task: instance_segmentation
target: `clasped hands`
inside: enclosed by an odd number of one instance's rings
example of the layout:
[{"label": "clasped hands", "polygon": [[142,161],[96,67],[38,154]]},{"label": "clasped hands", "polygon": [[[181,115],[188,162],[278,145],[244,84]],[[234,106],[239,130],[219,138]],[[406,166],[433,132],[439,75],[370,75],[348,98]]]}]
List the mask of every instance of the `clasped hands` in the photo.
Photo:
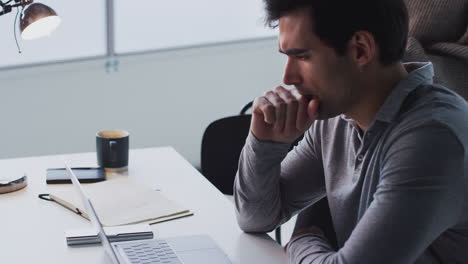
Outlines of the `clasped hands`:
[{"label": "clasped hands", "polygon": [[301,94],[295,87],[290,90],[278,85],[274,90],[267,91],[263,96],[257,97],[254,101],[253,106],[251,126],[251,130],[257,139],[264,141],[270,141],[282,143],[292,143],[309,128],[316,119],[318,115],[319,102],[317,98]]}]

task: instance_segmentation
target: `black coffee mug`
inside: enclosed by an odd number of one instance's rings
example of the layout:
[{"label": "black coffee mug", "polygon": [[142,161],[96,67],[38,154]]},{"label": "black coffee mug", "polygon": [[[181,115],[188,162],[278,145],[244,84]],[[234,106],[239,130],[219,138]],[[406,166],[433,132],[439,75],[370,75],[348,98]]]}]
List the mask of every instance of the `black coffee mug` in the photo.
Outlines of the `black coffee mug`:
[{"label": "black coffee mug", "polygon": [[96,138],[96,145],[98,166],[105,168],[122,168],[128,166],[129,150],[129,134],[127,131],[114,129],[115,130],[104,130],[97,133]]}]

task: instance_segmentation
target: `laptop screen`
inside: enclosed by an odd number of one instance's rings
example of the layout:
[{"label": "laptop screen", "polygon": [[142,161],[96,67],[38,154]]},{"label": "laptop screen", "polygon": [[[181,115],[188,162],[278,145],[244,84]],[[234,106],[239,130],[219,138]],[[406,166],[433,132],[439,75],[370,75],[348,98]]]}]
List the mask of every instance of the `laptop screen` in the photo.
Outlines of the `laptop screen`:
[{"label": "laptop screen", "polygon": [[120,263],[113,248],[110,243],[106,235],[102,225],[92,204],[91,201],[85,192],[77,178],[68,164],[64,160],[65,167],[75,189],[78,193],[82,201],[84,208],[88,215],[92,224],[98,231],[98,235],[105,250],[108,255],[111,259],[113,263]]}]

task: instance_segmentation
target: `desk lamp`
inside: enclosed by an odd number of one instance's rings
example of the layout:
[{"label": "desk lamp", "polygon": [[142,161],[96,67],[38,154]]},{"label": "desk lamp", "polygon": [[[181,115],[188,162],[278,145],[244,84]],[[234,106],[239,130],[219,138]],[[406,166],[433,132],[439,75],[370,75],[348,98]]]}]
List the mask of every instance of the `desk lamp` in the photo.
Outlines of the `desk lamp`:
[{"label": "desk lamp", "polygon": [[[0,6],[2,9],[0,12],[0,16],[11,12],[14,7],[18,8],[17,14],[14,22],[16,25],[16,21],[19,11],[20,6],[21,8],[20,25],[21,34],[22,38],[26,40],[35,39],[50,35],[50,33],[56,29],[60,23],[61,19],[54,10],[46,5],[39,3],[33,3],[33,0],[0,0]],[[15,28],[15,40],[16,38],[16,26]]]}]

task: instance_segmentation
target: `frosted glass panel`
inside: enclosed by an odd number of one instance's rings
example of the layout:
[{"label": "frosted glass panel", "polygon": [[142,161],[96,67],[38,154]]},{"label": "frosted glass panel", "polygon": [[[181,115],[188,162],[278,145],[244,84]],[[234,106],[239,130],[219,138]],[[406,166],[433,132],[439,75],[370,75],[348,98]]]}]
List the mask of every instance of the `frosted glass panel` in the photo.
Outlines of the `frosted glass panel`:
[{"label": "frosted glass panel", "polygon": [[140,0],[136,1],[126,0],[115,0],[115,45],[116,53],[121,53],[205,44],[277,35],[275,31],[264,26],[263,0],[170,0]]},{"label": "frosted glass panel", "polygon": [[106,54],[105,0],[81,0],[77,1],[61,0],[39,0],[39,2],[49,6],[57,12],[62,21],[59,27],[49,36],[41,39],[33,40],[23,40],[19,33],[18,25],[16,23],[19,43],[23,53],[19,55],[15,42],[13,32],[13,25],[16,14],[16,8],[10,13],[0,17],[0,31],[2,34],[0,45],[0,67],[65,60],[102,55]]}]

